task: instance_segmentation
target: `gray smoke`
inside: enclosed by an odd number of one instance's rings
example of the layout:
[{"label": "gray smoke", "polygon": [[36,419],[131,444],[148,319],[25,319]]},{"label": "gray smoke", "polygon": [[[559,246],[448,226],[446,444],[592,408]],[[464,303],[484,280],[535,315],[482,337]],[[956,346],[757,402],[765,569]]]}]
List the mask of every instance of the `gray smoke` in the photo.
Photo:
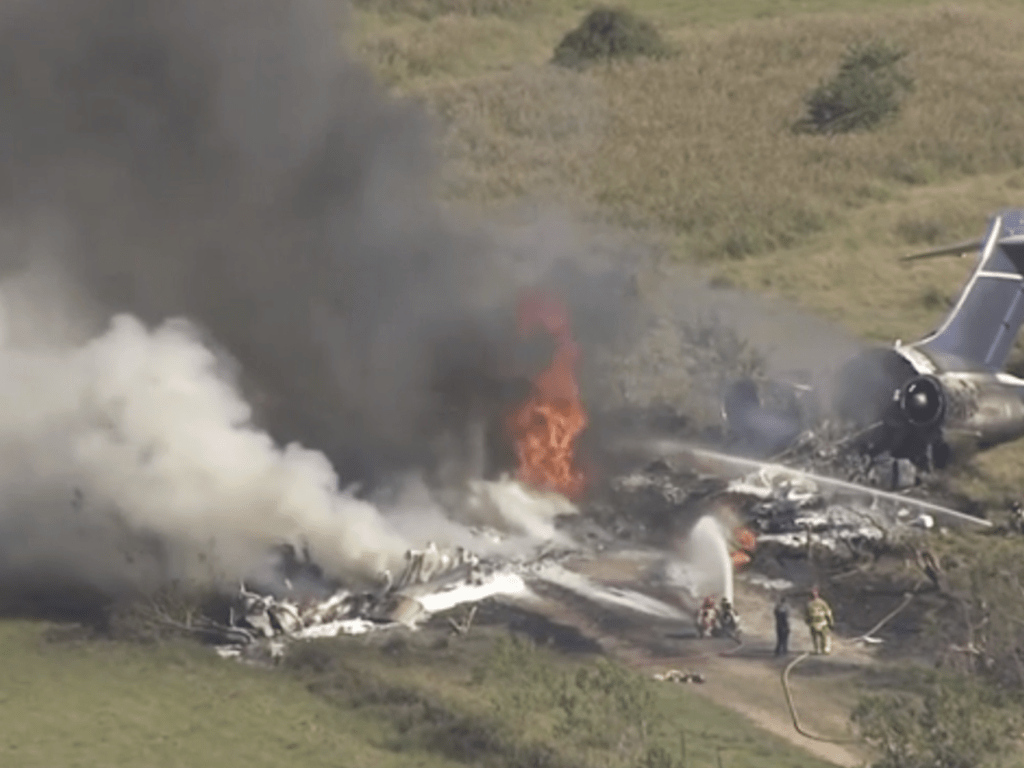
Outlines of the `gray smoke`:
[{"label": "gray smoke", "polygon": [[[2,210],[7,221],[59,222],[66,234],[60,252],[52,254],[70,283],[95,306],[93,332],[111,315],[125,311],[152,325],[168,317],[187,316],[234,356],[264,398],[266,415],[277,435],[310,441],[330,453],[344,471],[355,459],[408,460],[412,435],[433,405],[425,400],[437,347],[463,319],[489,267],[485,242],[451,226],[431,198],[430,128],[418,108],[386,98],[366,72],[339,49],[342,28],[319,0],[33,0],[5,5],[0,22],[0,169]],[[21,252],[3,255],[8,270],[25,262]]]},{"label": "gray smoke", "polygon": [[494,352],[514,326],[507,314],[514,288],[490,238],[448,220],[432,197],[431,129],[418,107],[388,98],[340,46],[346,19],[321,0],[23,0],[4,4],[0,18],[0,270],[4,312],[0,394],[0,558],[9,572],[65,568],[102,585],[186,576],[232,580],[261,569],[268,546],[284,542],[303,548],[332,573],[371,576],[412,544],[377,508],[337,489],[341,483],[418,464],[432,443],[427,438],[463,394],[494,374]]},{"label": "gray smoke", "polygon": [[[565,265],[584,250],[589,263],[629,262],[621,240],[577,232],[561,218],[508,231],[477,229],[452,220],[434,200],[432,127],[419,106],[389,98],[343,48],[347,18],[328,0],[11,0],[0,9],[0,459],[0,569],[26,574],[64,569],[103,586],[187,576],[229,581],[265,568],[268,546],[289,542],[336,575],[372,576],[430,533],[465,544],[466,528],[446,523],[435,502],[407,494],[382,511],[338,486],[429,464],[445,435],[504,397],[501,381],[523,361],[506,359],[514,327],[514,299],[523,284],[542,282],[565,295],[589,365],[612,342],[631,337],[627,281],[582,273]],[[550,529],[550,512],[527,508],[506,515],[477,512],[477,522],[505,517],[520,533]]]}]

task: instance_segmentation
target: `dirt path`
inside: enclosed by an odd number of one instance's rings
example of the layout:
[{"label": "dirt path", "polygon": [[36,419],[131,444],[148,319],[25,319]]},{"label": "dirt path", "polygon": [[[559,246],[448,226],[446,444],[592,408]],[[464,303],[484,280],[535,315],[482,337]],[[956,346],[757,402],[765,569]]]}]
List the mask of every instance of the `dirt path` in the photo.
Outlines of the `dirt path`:
[{"label": "dirt path", "polygon": [[[803,736],[795,728],[787,706],[781,682],[781,671],[785,665],[771,657],[750,656],[712,657],[696,659],[678,658],[679,667],[702,672],[708,682],[693,686],[694,692],[743,715],[759,727],[790,742],[819,758],[840,766],[852,768],[865,764],[867,756],[857,744],[832,743]],[[834,675],[826,675],[811,682],[803,680],[794,672],[790,682],[802,726],[815,735],[843,742],[851,737],[846,727],[849,708],[834,695],[835,685],[850,673],[841,671]],[[673,667],[669,660],[662,659],[654,663],[649,661],[638,665],[652,672]],[[839,661],[840,651],[832,660]],[[786,661],[792,661],[792,654]]]},{"label": "dirt path", "polygon": [[561,604],[557,613],[597,640],[608,652],[649,675],[675,668],[702,673],[707,682],[691,686],[695,693],[741,714],[761,728],[830,763],[848,768],[865,765],[870,757],[863,747],[850,738],[849,714],[858,697],[852,681],[866,667],[875,663],[869,651],[854,642],[837,639],[833,653],[827,657],[810,657],[800,663],[790,674],[790,687],[801,726],[821,740],[804,736],[795,728],[780,678],[785,667],[810,646],[810,637],[797,618],[793,623],[789,657],[774,657],[774,619],[763,593],[737,585],[736,604],[743,621],[744,643],[739,647],[727,640],[701,640],[691,637],[655,638],[657,631],[650,627],[637,631],[614,631]]}]

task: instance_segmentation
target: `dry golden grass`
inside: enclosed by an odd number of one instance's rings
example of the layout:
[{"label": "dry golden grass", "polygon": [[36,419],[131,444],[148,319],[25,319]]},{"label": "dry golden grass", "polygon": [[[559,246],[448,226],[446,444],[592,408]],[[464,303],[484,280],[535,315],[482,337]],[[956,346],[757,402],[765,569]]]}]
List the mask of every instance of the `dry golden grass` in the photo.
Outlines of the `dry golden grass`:
[{"label": "dry golden grass", "polygon": [[[644,284],[660,288],[671,304],[674,280],[691,283],[694,264],[708,280],[784,299],[834,322],[857,337],[883,341],[910,339],[930,329],[965,278],[968,263],[949,260],[904,267],[895,259],[915,247],[978,235],[992,210],[1024,204],[1024,50],[1024,17],[1016,0],[953,6],[901,1],[898,6],[870,0],[780,0],[770,3],[735,0],[688,4],[643,0],[629,7],[654,20],[680,53],[673,60],[620,63],[571,73],[549,65],[553,47],[591,6],[571,0],[534,0],[519,16],[457,9],[436,15],[362,12],[358,17],[357,49],[396,93],[420,99],[438,117],[445,157],[445,196],[460,205],[494,207],[528,198],[556,199],[585,214],[653,235],[667,245],[673,260],[653,266]],[[847,45],[874,37],[906,47],[916,87],[897,120],[874,132],[831,137],[799,135],[789,130],[802,113],[805,94],[833,71]],[[679,334],[663,325],[652,330],[635,363],[634,385],[654,399],[688,386],[688,375],[672,361]],[[964,487],[992,498],[1024,486],[1016,474],[1024,449],[1015,445],[996,450],[974,464],[982,476],[964,480]]]},{"label": "dry golden grass", "polygon": [[931,330],[967,277],[974,261],[951,258],[911,263],[899,262],[899,258],[933,243],[952,242],[983,234],[990,213],[1013,203],[1024,204],[1020,191],[1012,188],[1016,175],[1010,172],[972,177],[943,185],[911,187],[896,194],[888,203],[866,206],[848,216],[846,223],[814,236],[799,247],[751,259],[724,262],[714,266],[712,281],[784,299],[839,323],[859,337],[881,341],[910,340]]},{"label": "dry golden grass", "polygon": [[[916,339],[933,329],[965,281],[973,264],[973,259],[940,259],[912,264],[901,263],[898,258],[923,246],[919,236],[926,233],[928,242],[953,242],[983,233],[988,215],[999,208],[1024,204],[1021,188],[1024,177],[1019,171],[977,176],[944,185],[916,186],[901,192],[887,203],[868,206],[852,214],[843,226],[818,234],[801,247],[746,260],[726,262],[715,267],[711,281],[780,299],[838,324],[857,337],[881,343]],[[1024,465],[1024,443],[1016,441],[976,457],[953,485],[958,491],[996,507],[1004,507],[1007,499],[1024,494],[1024,481],[1019,468]]]},{"label": "dry golden grass", "polygon": [[485,80],[435,87],[429,93],[430,105],[447,127],[444,146],[448,164],[446,168],[449,195],[457,200],[481,204],[514,201],[528,195],[558,194],[561,198],[594,208],[594,195],[586,193],[594,187],[594,156],[599,150],[606,121],[600,76],[550,67],[538,71],[524,70],[494,75]]},{"label": "dry golden grass", "polygon": [[518,19],[529,15],[534,11],[538,10],[541,4],[539,0],[353,0],[353,6],[361,10],[384,15],[405,15],[426,21],[444,16],[495,16]]},{"label": "dry golden grass", "polygon": [[[868,16],[803,16],[784,23],[750,22],[713,30],[677,30],[673,36],[683,53],[673,60],[616,64],[583,74],[556,73],[535,64],[507,74],[406,83],[409,91],[426,100],[450,128],[446,149],[453,159],[451,195],[482,204],[512,198],[559,181],[574,199],[599,208],[618,223],[632,227],[653,227],[677,236],[679,256],[702,259],[733,258],[794,246],[841,222],[848,211],[890,198],[904,188],[1024,166],[1024,82],[1019,77],[1024,61],[1018,42],[1024,34],[1024,16],[1005,10],[930,9]],[[910,48],[909,64],[918,85],[899,120],[876,132],[833,137],[795,135],[789,128],[802,114],[802,100],[809,89],[830,72],[848,43],[879,35]],[[469,62],[454,58],[434,70],[452,76]]]}]

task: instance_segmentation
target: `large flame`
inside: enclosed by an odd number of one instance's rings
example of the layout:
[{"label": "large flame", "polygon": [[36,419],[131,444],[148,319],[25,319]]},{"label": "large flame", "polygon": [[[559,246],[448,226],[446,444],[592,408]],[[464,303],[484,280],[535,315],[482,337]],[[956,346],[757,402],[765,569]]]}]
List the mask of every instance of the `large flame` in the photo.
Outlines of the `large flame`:
[{"label": "large flame", "polygon": [[521,338],[526,338],[542,329],[553,337],[555,348],[550,365],[534,377],[530,396],[508,416],[506,427],[514,446],[518,462],[517,476],[520,481],[540,489],[557,491],[571,499],[579,498],[585,487],[585,474],[576,467],[575,442],[589,423],[581,401],[575,369],[580,353],[571,335],[568,314],[564,303],[554,296],[546,293],[535,293],[521,299],[518,308],[518,330]]}]

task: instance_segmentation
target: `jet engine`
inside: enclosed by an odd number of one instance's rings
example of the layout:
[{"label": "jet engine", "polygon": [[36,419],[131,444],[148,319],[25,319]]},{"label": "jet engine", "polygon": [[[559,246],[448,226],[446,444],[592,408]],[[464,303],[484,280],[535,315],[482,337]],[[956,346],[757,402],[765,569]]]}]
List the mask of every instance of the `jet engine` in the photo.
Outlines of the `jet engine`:
[{"label": "jet engine", "polygon": [[733,383],[727,388],[723,401],[722,415],[732,437],[732,448],[738,452],[765,457],[778,453],[793,443],[800,433],[803,426],[795,400],[791,400],[786,407],[779,407],[779,403],[769,404],[763,402],[758,383],[751,379],[743,379]]},{"label": "jet engine", "polygon": [[875,436],[872,453],[887,451],[895,458],[907,458],[920,466],[945,464],[948,452],[943,441],[943,428],[946,418],[946,394],[940,380],[931,374],[916,375],[894,391],[892,395],[892,401],[883,418],[883,428]]},{"label": "jet engine", "polygon": [[941,425],[945,414],[946,401],[942,385],[937,378],[931,375],[922,375],[912,379],[894,394],[898,415],[907,427],[917,430],[931,430]]}]

